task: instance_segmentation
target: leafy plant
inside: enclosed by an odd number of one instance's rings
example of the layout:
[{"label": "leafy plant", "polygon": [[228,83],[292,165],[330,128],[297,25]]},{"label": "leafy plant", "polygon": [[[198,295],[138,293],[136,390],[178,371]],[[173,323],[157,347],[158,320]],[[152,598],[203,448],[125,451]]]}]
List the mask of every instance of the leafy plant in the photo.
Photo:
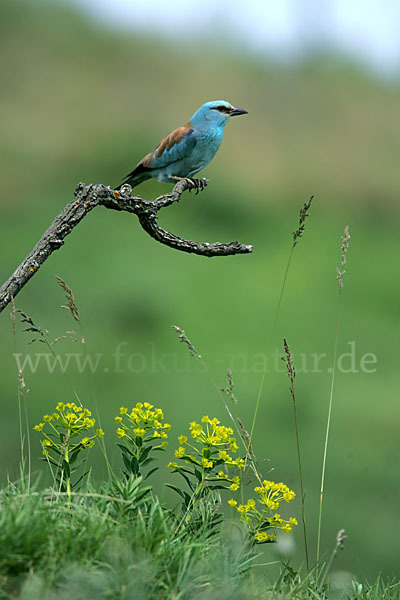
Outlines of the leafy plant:
[{"label": "leafy plant", "polygon": [[[129,413],[127,407],[120,407],[120,416],[114,417],[118,426],[117,431],[117,435],[122,441],[117,445],[121,449],[123,462],[125,467],[125,476],[141,477],[143,468],[151,464],[156,458],[149,456],[152,451],[165,450],[168,444],[167,439],[168,435],[167,432],[172,427],[167,423],[163,423],[164,417],[162,409],[156,408],[148,402],[142,403],[139,402]],[[143,479],[147,478],[159,468],[154,466],[146,475]]]},{"label": "leafy plant", "polygon": [[[81,452],[90,448],[95,444],[95,439],[104,437],[103,429],[94,430],[95,420],[91,416],[91,411],[75,404],[59,402],[56,407],[56,411],[52,415],[47,414],[43,416],[43,421],[33,428],[37,431],[42,433],[43,437],[41,441],[44,458],[48,463],[50,468],[54,467],[53,475],[60,491],[67,493],[68,499],[70,501],[72,488],[76,490],[87,473],[83,473],[73,484],[71,477],[82,465],[82,461],[77,460]],[[86,432],[90,434],[80,438]]]},{"label": "leafy plant", "polygon": [[246,504],[240,504],[234,499],[227,501],[231,506],[236,509],[241,516],[241,521],[245,523],[248,528],[252,540],[258,544],[262,543],[273,542],[277,539],[274,530],[278,529],[288,534],[292,529],[293,525],[297,525],[297,518],[291,517],[287,520],[283,519],[279,513],[275,512],[279,507],[283,499],[288,503],[295,497],[295,493],[291,490],[283,483],[276,483],[272,481],[263,480],[262,485],[253,488],[257,495],[256,500],[252,498],[248,500]]},{"label": "leafy plant", "polygon": [[181,445],[175,452],[175,458],[180,459],[181,465],[174,461],[168,464],[172,471],[180,474],[188,486],[190,493],[170,484],[166,484],[182,497],[184,508],[187,512],[196,503],[199,498],[204,498],[211,490],[229,489],[236,492],[240,486],[240,478],[238,474],[231,475],[232,468],[236,473],[243,469],[244,461],[241,457],[233,458],[228,451],[236,453],[238,449],[237,441],[233,436],[233,428],[222,426],[217,418],[211,419],[205,415],[201,420],[205,425],[205,430],[202,425],[195,422],[190,423],[191,442],[186,435],[179,436],[178,440]]}]

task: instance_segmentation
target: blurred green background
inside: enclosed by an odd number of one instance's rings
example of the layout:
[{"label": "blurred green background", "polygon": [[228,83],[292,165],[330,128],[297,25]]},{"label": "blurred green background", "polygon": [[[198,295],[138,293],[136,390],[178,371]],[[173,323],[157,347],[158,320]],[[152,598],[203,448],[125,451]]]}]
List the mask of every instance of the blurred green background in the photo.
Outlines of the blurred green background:
[{"label": "blurred green background", "polygon": [[[300,59],[283,62],[248,53],[232,38],[226,46],[208,38],[193,44],[168,41],[159,36],[109,28],[67,4],[2,0],[0,7],[1,131],[0,139],[1,221],[0,280],[5,281],[71,197],[78,181],[115,185],[170,130],[184,123],[204,101],[224,98],[250,112],[227,127],[220,152],[203,173],[211,180],[208,189],[198,196],[186,194],[182,202],[160,213],[160,224],[173,233],[201,241],[240,241],[254,244],[253,255],[209,259],[177,252],[150,239],[130,215],[99,209],[89,215],[19,294],[15,302],[55,339],[77,326],[60,306],[65,300],[54,276],[59,275],[72,287],[79,307],[90,354],[99,364],[92,381],[114,466],[119,467],[119,457],[114,447],[113,419],[120,406],[147,400],[163,408],[173,427],[172,440],[203,414],[228,419],[209,377],[179,342],[170,325],[180,325],[204,357],[218,386],[226,385],[226,368],[232,369],[240,417],[250,430],[265,354],[268,366],[253,444],[265,475],[287,483],[298,492],[295,511],[300,522],[299,490],[292,409],[287,378],[280,359],[283,335],[288,339],[298,370],[296,386],[311,544],[314,557],[321,462],[329,396],[338,289],[335,270],[340,260],[340,237],[347,224],[351,233],[340,326],[338,356],[354,348],[355,363],[345,356],[336,377],[325,495],[322,548],[331,549],[338,529],[345,528],[349,538],[344,552],[335,560],[334,568],[372,576],[397,572],[399,551],[399,293],[400,86],[398,80],[381,80],[362,66],[331,52],[310,52]],[[20,458],[16,371],[10,309],[0,315],[1,390],[0,455],[2,480],[17,478]],[[69,385],[57,367],[51,374],[41,358],[34,373],[24,368],[30,428],[59,401],[73,400]],[[300,207],[313,193],[316,197],[305,235],[295,250],[276,331],[271,338],[272,324]],[[85,405],[93,408],[93,392],[88,368],[81,374],[72,359],[66,373]],[[43,344],[28,345],[30,338],[18,323],[16,350],[23,357],[49,352]],[[149,181],[137,190],[148,200],[169,190],[168,186]],[[53,346],[62,359],[83,349],[68,338]],[[41,470],[39,438],[31,435],[33,471]],[[296,565],[303,559],[300,526],[293,536]],[[101,453],[93,457],[97,480],[106,475]],[[366,353],[376,356],[367,373],[359,366]],[[325,353],[318,372],[313,372],[313,355]],[[165,498],[162,483],[169,475],[160,473],[158,486]]]}]

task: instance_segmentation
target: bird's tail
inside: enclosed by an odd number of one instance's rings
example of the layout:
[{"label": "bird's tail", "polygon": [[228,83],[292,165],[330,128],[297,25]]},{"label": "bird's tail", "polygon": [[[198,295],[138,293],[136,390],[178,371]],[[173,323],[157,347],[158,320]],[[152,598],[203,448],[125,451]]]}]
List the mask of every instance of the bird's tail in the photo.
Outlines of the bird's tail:
[{"label": "bird's tail", "polygon": [[152,177],[150,168],[146,167],[140,162],[133,171],[132,171],[125,177],[123,182],[117,187],[114,189],[119,190],[123,184],[129,184],[133,188],[141,183],[146,180]]}]

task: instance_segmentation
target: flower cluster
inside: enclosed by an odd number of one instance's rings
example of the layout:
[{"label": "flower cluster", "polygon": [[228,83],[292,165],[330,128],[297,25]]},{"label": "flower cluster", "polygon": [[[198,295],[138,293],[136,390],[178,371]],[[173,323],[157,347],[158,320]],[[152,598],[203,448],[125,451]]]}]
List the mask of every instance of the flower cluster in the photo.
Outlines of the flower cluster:
[{"label": "flower cluster", "polygon": [[236,492],[240,486],[240,480],[238,475],[232,475],[227,472],[233,468],[242,469],[245,461],[239,457],[235,458],[230,454],[237,452],[238,446],[233,434],[232,428],[221,425],[217,418],[211,419],[205,415],[201,420],[204,426],[195,422],[190,423],[190,433],[192,439],[189,443],[187,436],[181,435],[178,439],[180,446],[175,452],[175,457],[186,464],[182,465],[175,461],[167,465],[176,472],[180,472],[188,483],[187,474],[192,475],[197,486],[191,485],[191,492],[197,493],[207,485],[211,489],[229,489]]},{"label": "flower cluster", "polygon": [[168,444],[167,440],[168,436],[167,431],[171,430],[171,425],[164,422],[164,414],[161,408],[157,408],[147,402],[142,403],[138,402],[134,408],[129,412],[126,407],[120,407],[120,416],[114,417],[118,426],[116,433],[123,443],[118,445],[122,452],[122,457],[127,473],[132,473],[135,477],[141,474],[141,468],[149,464],[153,459],[148,457],[151,450],[165,450]]},{"label": "flower cluster", "polygon": [[[71,502],[71,492],[73,488],[78,486],[87,473],[83,475],[73,484],[71,477],[79,468],[82,463],[77,461],[80,452],[93,446],[96,438],[101,438],[105,435],[102,429],[93,430],[96,421],[91,416],[91,411],[75,404],[59,402],[56,407],[56,411],[52,414],[43,416],[43,421],[33,428],[44,435],[42,442],[43,454],[50,467],[54,467],[54,477],[60,491],[67,492],[68,502]],[[89,435],[80,436],[88,431]]]},{"label": "flower cluster", "polygon": [[[95,426],[95,420],[91,416],[91,410],[78,406],[74,403],[67,403],[59,402],[56,407],[56,412],[50,415],[47,414],[43,416],[43,421],[34,427],[35,430],[42,433],[44,437],[42,441],[43,453],[46,457],[50,450],[60,450],[60,433],[63,440],[62,444],[73,439],[90,430]],[[96,438],[100,438],[104,436],[102,429],[97,429],[91,436],[85,436],[74,444],[68,443],[70,453],[77,448],[88,448],[94,445]]]},{"label": "flower cluster", "polygon": [[168,436],[167,432],[171,429],[170,423],[162,423],[164,416],[162,409],[156,408],[148,402],[142,403],[138,402],[134,408],[129,412],[127,408],[123,407],[120,408],[120,416],[115,417],[115,421],[119,426],[117,429],[117,436],[120,438],[128,438],[135,444],[137,437],[147,441],[154,440],[163,440],[159,446],[165,447],[169,444],[166,440]]},{"label": "flower cluster", "polygon": [[241,521],[247,524],[251,535],[253,539],[256,543],[262,543],[274,541],[276,536],[273,530],[279,529],[288,534],[294,525],[297,525],[297,521],[293,516],[287,520],[283,519],[279,514],[275,512],[279,507],[281,502],[284,501],[288,503],[295,497],[295,493],[284,484],[271,481],[263,480],[262,485],[253,488],[257,495],[257,501],[253,499],[249,499],[246,504],[239,504],[236,500],[232,499],[227,502],[239,512]]}]

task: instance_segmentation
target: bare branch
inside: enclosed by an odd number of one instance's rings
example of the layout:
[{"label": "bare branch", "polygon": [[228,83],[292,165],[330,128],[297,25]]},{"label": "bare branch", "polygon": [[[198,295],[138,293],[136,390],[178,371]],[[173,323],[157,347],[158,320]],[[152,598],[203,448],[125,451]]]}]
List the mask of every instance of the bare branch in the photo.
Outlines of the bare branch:
[{"label": "bare branch", "polygon": [[250,245],[245,245],[236,241],[225,244],[221,243],[201,243],[181,238],[166,231],[157,224],[157,214],[161,209],[179,201],[183,192],[187,189],[191,189],[191,183],[186,180],[181,180],[176,184],[171,193],[163,195],[153,201],[147,201],[138,196],[131,196],[129,186],[124,186],[121,191],[115,191],[103,185],[87,185],[80,183],[74,193],[74,199],[59,214],[32,250],[8,280],[0,288],[0,312],[6,307],[53,252],[61,247],[64,243],[64,239],[95,206],[103,206],[109,209],[129,212],[137,216],[142,227],[149,235],[159,242],[178,250],[209,257],[251,253],[254,248]]}]

